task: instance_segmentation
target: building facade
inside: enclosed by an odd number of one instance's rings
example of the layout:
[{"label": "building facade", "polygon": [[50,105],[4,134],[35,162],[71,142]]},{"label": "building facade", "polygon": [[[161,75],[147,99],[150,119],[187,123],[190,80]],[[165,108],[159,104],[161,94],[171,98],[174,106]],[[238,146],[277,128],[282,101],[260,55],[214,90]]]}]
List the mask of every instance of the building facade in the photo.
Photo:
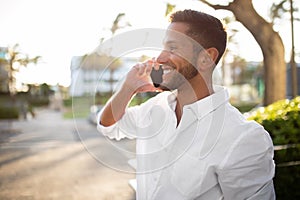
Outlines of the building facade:
[{"label": "building facade", "polygon": [[70,65],[71,75],[71,83],[69,89],[70,95],[74,97],[75,96],[93,95],[97,93],[105,93],[114,91],[120,84],[120,83],[128,71],[134,64],[138,62],[139,58],[128,57],[122,58],[118,58],[110,57],[106,55],[98,55],[96,52],[91,54],[82,56],[74,56],[71,61],[71,67]]}]

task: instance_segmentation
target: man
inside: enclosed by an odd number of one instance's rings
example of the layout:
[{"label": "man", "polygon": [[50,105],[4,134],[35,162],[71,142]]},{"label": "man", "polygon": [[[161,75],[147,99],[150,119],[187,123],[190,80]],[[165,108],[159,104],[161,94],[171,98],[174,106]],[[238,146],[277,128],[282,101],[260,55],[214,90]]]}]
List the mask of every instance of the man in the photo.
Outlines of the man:
[{"label": "man", "polygon": [[[126,137],[137,139],[136,155],[137,159],[137,200],[144,200],[152,199],[163,200],[200,199],[208,200],[223,199],[235,200],[246,199],[275,199],[275,195],[272,181],[274,174],[273,147],[272,141],[269,135],[262,126],[252,121],[247,121],[239,111],[230,105],[228,93],[224,87],[213,85],[212,76],[215,67],[225,51],[227,35],[220,21],[214,17],[204,13],[191,10],[184,10],[173,13],[170,17],[170,23],[164,39],[164,49],[156,60],[151,60],[134,66],[129,72],[121,88],[106,105],[99,116],[98,130],[110,138],[120,139]],[[139,106],[128,107],[131,98],[139,92],[164,91]],[[160,88],[154,88],[150,76],[151,70],[157,70],[160,64],[163,70],[163,81]]]}]

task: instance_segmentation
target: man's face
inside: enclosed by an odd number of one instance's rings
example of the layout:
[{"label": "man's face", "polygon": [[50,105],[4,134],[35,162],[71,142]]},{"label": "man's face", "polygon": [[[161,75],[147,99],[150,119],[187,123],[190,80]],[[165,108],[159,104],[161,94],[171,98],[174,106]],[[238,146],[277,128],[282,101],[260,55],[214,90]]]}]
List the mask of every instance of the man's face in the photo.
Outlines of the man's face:
[{"label": "man's face", "polygon": [[184,84],[189,83],[187,82],[198,74],[198,70],[195,68],[196,64],[197,56],[194,51],[195,41],[192,40],[185,34],[188,29],[188,25],[179,22],[175,22],[170,24],[166,33],[166,36],[164,40],[164,49],[159,56],[157,60],[162,66],[164,72],[163,77],[163,82],[160,84],[167,90],[171,90],[178,89]]}]

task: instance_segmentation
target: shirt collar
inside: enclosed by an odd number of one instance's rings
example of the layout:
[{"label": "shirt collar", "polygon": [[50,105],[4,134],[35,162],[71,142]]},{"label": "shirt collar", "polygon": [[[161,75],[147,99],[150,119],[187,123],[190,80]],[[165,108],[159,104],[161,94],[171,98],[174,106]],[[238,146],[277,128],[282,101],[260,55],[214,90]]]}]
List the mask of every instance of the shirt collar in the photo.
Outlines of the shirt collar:
[{"label": "shirt collar", "polygon": [[[194,115],[196,116],[198,120],[202,118],[216,109],[223,104],[229,101],[229,95],[228,91],[225,87],[217,85],[213,86],[215,92],[213,94],[206,97],[191,104],[184,106],[184,109],[188,109],[192,110]],[[175,110],[177,93],[177,90],[170,92],[167,99],[168,100],[168,104],[172,110]]]}]

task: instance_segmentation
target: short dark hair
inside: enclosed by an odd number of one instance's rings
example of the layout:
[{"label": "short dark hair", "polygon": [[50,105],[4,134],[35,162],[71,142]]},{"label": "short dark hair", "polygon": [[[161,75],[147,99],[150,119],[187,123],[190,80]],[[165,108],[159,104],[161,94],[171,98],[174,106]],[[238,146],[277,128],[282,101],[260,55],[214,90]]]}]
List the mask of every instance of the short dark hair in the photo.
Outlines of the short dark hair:
[{"label": "short dark hair", "polygon": [[208,14],[202,12],[189,9],[185,9],[187,10],[177,11],[171,14],[169,18],[170,22],[182,22],[188,24],[190,30],[186,34],[199,43],[202,47],[206,49],[211,47],[215,47],[219,51],[219,55],[216,60],[215,64],[217,64],[221,58],[225,50],[227,42],[227,34],[223,25],[221,21],[215,17]]}]

